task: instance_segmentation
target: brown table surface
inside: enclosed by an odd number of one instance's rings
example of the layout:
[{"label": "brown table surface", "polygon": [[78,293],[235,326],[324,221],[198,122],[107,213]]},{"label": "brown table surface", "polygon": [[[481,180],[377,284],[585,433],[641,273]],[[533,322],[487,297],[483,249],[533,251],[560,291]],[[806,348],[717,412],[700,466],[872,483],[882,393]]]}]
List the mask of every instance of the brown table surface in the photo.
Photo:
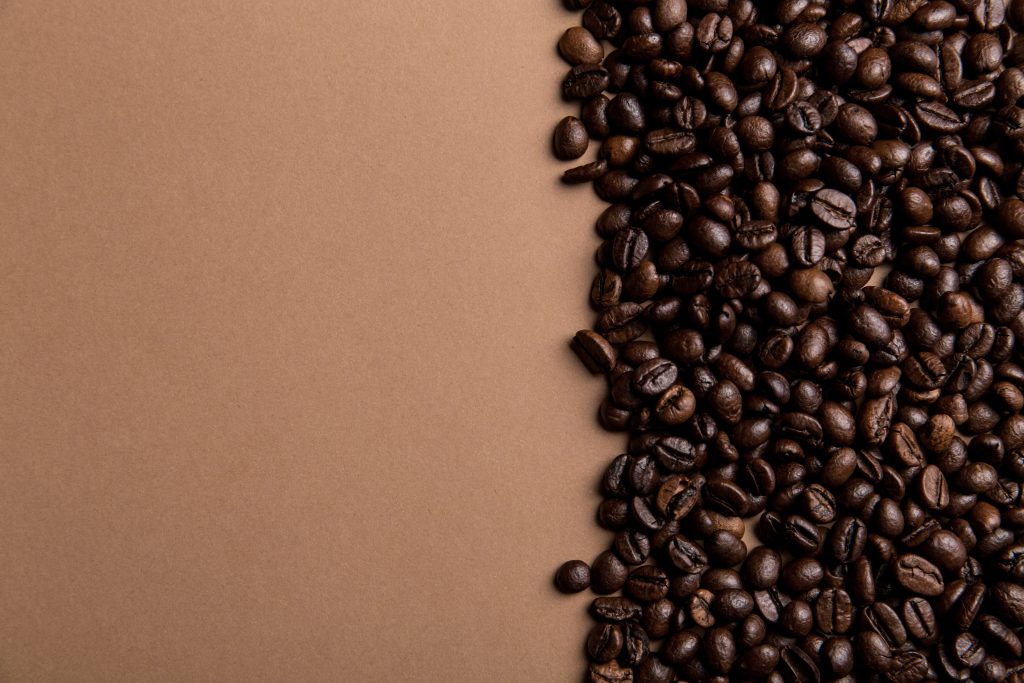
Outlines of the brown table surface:
[{"label": "brown table surface", "polygon": [[589,190],[561,188],[548,145],[552,124],[572,110],[557,97],[563,70],[553,44],[573,19],[555,0],[401,2],[336,0],[193,0],[132,2],[3,0],[0,14],[0,681],[579,681],[587,597],[559,597],[549,581],[563,559],[591,559],[607,541],[593,521],[597,477],[624,439],[600,432],[593,417],[604,387],[579,367],[564,342],[591,319],[585,304],[597,241],[590,226],[601,206]]}]

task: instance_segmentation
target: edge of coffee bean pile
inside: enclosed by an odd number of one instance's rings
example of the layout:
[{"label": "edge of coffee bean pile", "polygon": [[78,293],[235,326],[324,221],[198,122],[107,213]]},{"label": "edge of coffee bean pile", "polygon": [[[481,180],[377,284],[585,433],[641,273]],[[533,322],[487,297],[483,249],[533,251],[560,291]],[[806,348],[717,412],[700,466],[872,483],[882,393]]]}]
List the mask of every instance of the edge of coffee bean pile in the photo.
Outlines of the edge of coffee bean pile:
[{"label": "edge of coffee bean pile", "polygon": [[594,683],[938,681],[1024,681],[1024,502],[1024,358],[1024,144],[1024,0],[563,0],[576,19],[557,44],[571,68],[560,85],[563,98],[576,108],[554,128],[553,153],[575,165],[562,176],[567,184],[589,184],[607,206],[597,218],[597,271],[590,290],[594,328],[578,332],[571,344],[588,370],[607,379],[608,392],[597,413],[604,428],[624,434],[625,450],[607,465],[596,521],[609,532],[609,547],[589,563],[574,559],[557,570],[554,583],[564,592],[594,591],[583,679]]}]

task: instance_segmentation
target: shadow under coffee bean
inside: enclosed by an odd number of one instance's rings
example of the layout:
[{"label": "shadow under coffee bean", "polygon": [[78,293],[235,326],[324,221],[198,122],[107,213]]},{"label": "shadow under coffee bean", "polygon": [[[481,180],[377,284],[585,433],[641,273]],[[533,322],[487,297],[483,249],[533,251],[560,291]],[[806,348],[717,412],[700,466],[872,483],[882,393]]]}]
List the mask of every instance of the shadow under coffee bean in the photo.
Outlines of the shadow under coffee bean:
[{"label": "shadow under coffee bean", "polygon": [[575,559],[558,569],[554,582],[563,592],[594,591],[593,627],[585,640],[586,680],[601,683],[872,681],[1022,681],[1024,609],[1024,360],[1016,340],[1024,334],[1024,43],[1024,0],[782,0],[564,0],[580,21],[562,35],[557,48],[571,67],[561,83],[562,96],[578,108],[556,126],[551,146],[558,159],[579,161],[563,175],[566,183],[589,183],[608,206],[597,219],[597,272],[590,289],[594,328],[576,333],[571,345],[589,371],[605,377],[609,390],[597,413],[605,428],[625,434],[626,448],[606,468],[597,522],[610,531],[609,547],[589,564]]}]

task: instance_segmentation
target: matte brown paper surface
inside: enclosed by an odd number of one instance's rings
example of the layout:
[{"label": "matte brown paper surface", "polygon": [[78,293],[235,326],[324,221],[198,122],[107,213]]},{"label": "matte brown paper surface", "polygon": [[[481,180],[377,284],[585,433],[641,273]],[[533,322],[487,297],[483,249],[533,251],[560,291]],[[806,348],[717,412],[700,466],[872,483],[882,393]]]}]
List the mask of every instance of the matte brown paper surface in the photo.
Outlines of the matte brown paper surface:
[{"label": "matte brown paper surface", "polygon": [[565,342],[591,319],[586,306],[598,202],[589,191],[559,187],[560,165],[549,158],[550,129],[570,108],[557,97],[563,66],[553,46],[572,18],[555,0],[400,2],[3,0],[0,11],[0,681],[577,681],[588,598],[557,596],[550,577],[563,559],[593,559],[606,541],[594,522],[598,476],[623,439],[600,432],[594,417],[604,387],[578,365]]}]

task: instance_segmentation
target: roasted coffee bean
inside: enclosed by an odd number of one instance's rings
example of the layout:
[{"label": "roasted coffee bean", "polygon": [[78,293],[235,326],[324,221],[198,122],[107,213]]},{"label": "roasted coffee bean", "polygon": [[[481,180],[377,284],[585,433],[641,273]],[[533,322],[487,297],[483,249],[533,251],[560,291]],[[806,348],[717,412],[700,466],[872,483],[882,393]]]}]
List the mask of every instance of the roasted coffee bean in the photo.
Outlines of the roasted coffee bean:
[{"label": "roasted coffee bean", "polygon": [[712,603],[711,608],[717,620],[728,622],[742,620],[752,613],[754,609],[754,599],[747,591],[739,589],[724,589],[717,593]]},{"label": "roasted coffee bean", "polygon": [[591,611],[595,618],[604,622],[616,624],[622,624],[638,620],[641,615],[641,609],[640,605],[627,598],[619,597],[599,597],[592,602]]},{"label": "roasted coffee bean", "polygon": [[908,632],[914,639],[922,644],[927,645],[934,643],[938,637],[938,625],[931,604],[923,598],[917,597],[907,598],[902,607],[901,615]]},{"label": "roasted coffee bean", "polygon": [[856,209],[854,202],[849,196],[836,190],[824,189],[816,193],[811,202],[811,209],[823,226],[833,229],[849,229],[855,226],[854,220]]},{"label": "roasted coffee bean", "polygon": [[605,663],[614,660],[622,650],[623,642],[622,630],[618,625],[610,624],[596,624],[591,630],[587,638],[586,647],[587,654],[590,660],[596,663]]},{"label": "roasted coffee bean", "polygon": [[815,604],[815,622],[819,630],[827,635],[842,634],[847,632],[852,625],[854,614],[854,608],[850,595],[844,590],[837,588],[827,588],[820,593]]},{"label": "roasted coffee bean", "polygon": [[628,576],[628,571],[626,567],[612,551],[605,551],[599,555],[591,565],[591,586],[595,593],[602,595],[614,593],[623,587]]},{"label": "roasted coffee bean", "polygon": [[558,42],[558,49],[564,59],[572,65],[587,64],[599,64],[604,56],[604,49],[595,37],[586,29],[582,27],[574,27],[567,30]]},{"label": "roasted coffee bean", "polygon": [[553,139],[553,145],[555,154],[559,159],[570,160],[581,157],[586,151],[589,145],[589,138],[586,130],[581,120],[575,117],[567,116],[556,126]]},{"label": "roasted coffee bean", "polygon": [[954,661],[962,666],[969,668],[973,668],[979,665],[984,661],[986,653],[984,647],[979,639],[974,634],[965,632],[957,635],[953,640],[950,648],[950,652]]},{"label": "roasted coffee bean", "polygon": [[616,534],[613,548],[618,556],[625,564],[633,566],[643,564],[647,559],[650,553],[651,546],[649,537],[642,532],[634,530],[623,530]]},{"label": "roasted coffee bean", "polygon": [[728,673],[732,668],[737,656],[736,644],[733,635],[728,629],[721,627],[715,627],[708,630],[704,636],[702,649],[708,666],[712,671],[722,674]]},{"label": "roasted coffee bean", "polygon": [[865,627],[881,635],[892,649],[903,646],[907,641],[908,636],[905,625],[900,616],[888,603],[878,602],[866,607],[862,617]]},{"label": "roasted coffee bean", "polygon": [[559,590],[566,593],[576,593],[587,589],[591,584],[590,568],[585,562],[578,560],[565,562],[558,570],[555,577],[555,583]]},{"label": "roasted coffee bean", "polygon": [[797,683],[803,681],[820,681],[820,671],[812,658],[800,648],[792,646],[786,646],[781,649],[779,666],[777,670],[781,673],[782,679],[787,683]]},{"label": "roasted coffee bean", "polygon": [[747,584],[755,589],[762,589],[769,588],[776,584],[780,575],[782,561],[779,552],[765,546],[758,546],[750,551],[743,565],[742,573]]},{"label": "roasted coffee bean", "polygon": [[745,559],[747,552],[745,544],[737,537],[728,531],[721,530],[713,532],[709,538],[705,540],[704,548],[711,562],[723,566],[733,566],[741,563]]},{"label": "roasted coffee bean", "polygon": [[898,583],[910,592],[926,596],[935,596],[941,594],[944,589],[944,584],[941,572],[937,567],[919,555],[907,553],[897,558],[893,566],[894,575]]},{"label": "roasted coffee bean", "polygon": [[640,602],[647,603],[663,598],[668,594],[669,586],[668,576],[660,568],[650,565],[644,565],[633,570],[626,581],[625,588],[627,593]]},{"label": "roasted coffee bean", "polygon": [[995,584],[992,591],[992,598],[998,614],[1010,625],[1015,627],[1024,625],[1024,605],[1022,601],[1024,597],[1024,587],[1016,583],[1002,581]]},{"label": "roasted coffee bean", "polygon": [[708,566],[708,558],[703,548],[683,536],[675,535],[668,543],[666,547],[667,555],[674,567],[684,573],[691,574],[702,574]]},{"label": "roasted coffee bean", "polygon": [[609,86],[610,82],[608,71],[597,64],[588,63],[578,65],[573,68],[563,82],[562,87],[563,96],[568,99],[585,100],[600,94]]},{"label": "roasted coffee bean", "polygon": [[678,520],[686,516],[700,500],[701,490],[705,482],[704,476],[699,475],[679,475],[668,478],[661,486],[657,495],[657,506],[667,518]]},{"label": "roasted coffee bean", "polygon": [[950,504],[950,494],[946,478],[940,469],[934,465],[929,465],[920,472],[917,480],[921,502],[929,509],[936,510],[942,510]]}]

